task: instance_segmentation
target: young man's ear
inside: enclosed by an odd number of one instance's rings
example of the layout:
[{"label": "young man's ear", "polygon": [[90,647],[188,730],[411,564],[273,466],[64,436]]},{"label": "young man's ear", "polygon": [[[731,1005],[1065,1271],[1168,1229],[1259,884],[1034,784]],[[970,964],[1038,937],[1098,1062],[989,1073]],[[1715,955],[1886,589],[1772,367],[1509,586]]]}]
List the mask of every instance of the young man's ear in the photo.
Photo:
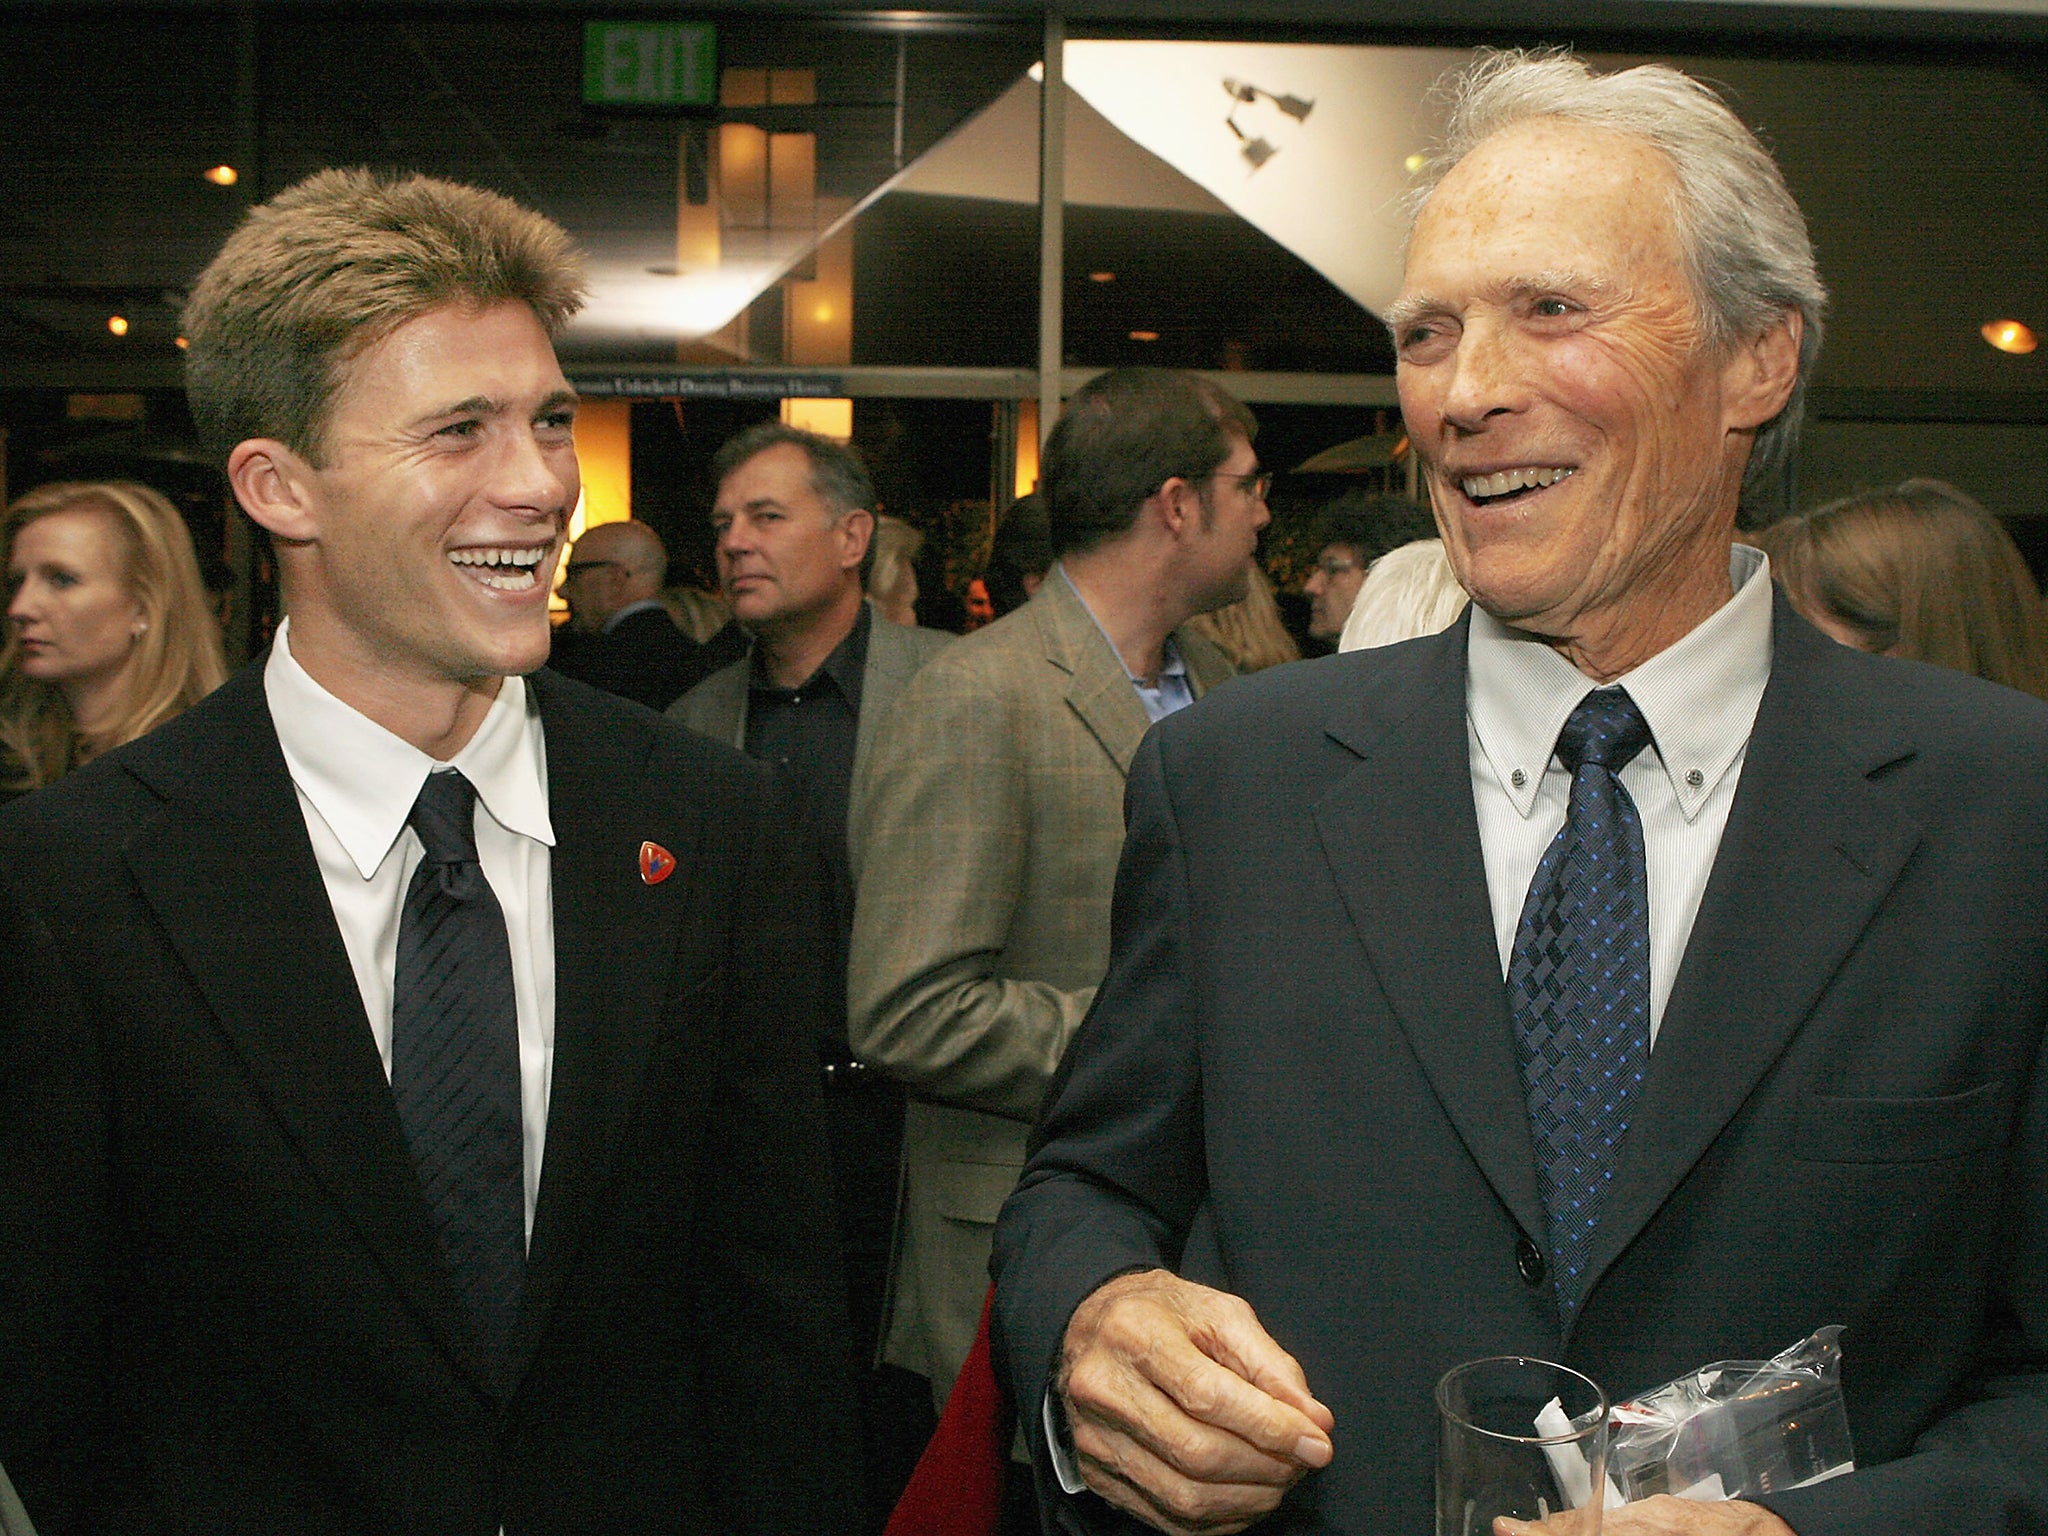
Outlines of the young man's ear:
[{"label": "young man's ear", "polygon": [[227,464],[228,479],[238,502],[248,515],[277,539],[287,543],[311,543],[318,531],[318,506],[312,467],[297,453],[279,440],[260,438],[242,441],[231,451]]},{"label": "young man's ear", "polygon": [[1175,476],[1163,482],[1151,499],[1157,503],[1162,526],[1170,533],[1179,536],[1199,525],[1201,509],[1200,493],[1196,485],[1183,477]]}]

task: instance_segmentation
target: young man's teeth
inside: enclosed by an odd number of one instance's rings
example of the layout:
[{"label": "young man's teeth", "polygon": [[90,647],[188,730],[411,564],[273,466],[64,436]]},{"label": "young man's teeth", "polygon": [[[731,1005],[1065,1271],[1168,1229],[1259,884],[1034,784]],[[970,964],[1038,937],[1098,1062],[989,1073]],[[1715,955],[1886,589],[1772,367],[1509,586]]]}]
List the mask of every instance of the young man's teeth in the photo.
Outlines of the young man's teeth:
[{"label": "young man's teeth", "polygon": [[1547,487],[1574,473],[1571,468],[1524,468],[1497,472],[1490,475],[1466,477],[1460,483],[1467,498],[1475,501],[1526,489]]},{"label": "young man's teeth", "polygon": [[537,581],[536,568],[547,552],[547,545],[522,549],[476,548],[451,551],[450,558],[453,563],[469,569],[485,584],[501,590],[515,591],[530,589]]}]

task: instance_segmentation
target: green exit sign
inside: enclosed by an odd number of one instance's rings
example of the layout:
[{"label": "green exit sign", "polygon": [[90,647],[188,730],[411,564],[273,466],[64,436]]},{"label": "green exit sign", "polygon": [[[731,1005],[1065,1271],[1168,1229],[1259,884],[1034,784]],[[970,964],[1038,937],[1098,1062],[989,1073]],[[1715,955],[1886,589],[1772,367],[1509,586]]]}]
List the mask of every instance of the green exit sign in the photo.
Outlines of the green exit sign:
[{"label": "green exit sign", "polygon": [[585,26],[583,100],[589,105],[706,106],[716,101],[715,26],[711,23],[664,23],[589,21]]}]

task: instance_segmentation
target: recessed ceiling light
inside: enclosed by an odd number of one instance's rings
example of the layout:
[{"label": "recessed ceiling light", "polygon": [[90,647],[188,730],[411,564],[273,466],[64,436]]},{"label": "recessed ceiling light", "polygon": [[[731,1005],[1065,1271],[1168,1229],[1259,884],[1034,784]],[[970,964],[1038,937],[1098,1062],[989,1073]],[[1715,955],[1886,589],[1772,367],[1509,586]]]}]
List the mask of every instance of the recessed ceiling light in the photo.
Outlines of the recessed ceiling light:
[{"label": "recessed ceiling light", "polygon": [[1108,283],[1115,280],[1117,274],[1107,271],[1099,271],[1088,274],[1090,281],[1100,284]]},{"label": "recessed ceiling light", "polygon": [[1159,332],[1148,330],[1133,330],[1128,333],[1131,340],[1142,342],[1156,342],[1159,338]]},{"label": "recessed ceiling light", "polygon": [[188,350],[190,345],[188,338],[182,335],[180,335],[174,338],[174,345],[180,350]]},{"label": "recessed ceiling light", "polygon": [[109,317],[106,323],[108,331],[117,337],[124,337],[129,331],[129,321],[124,317],[117,314]]},{"label": "recessed ceiling light", "polygon": [[216,185],[225,187],[234,185],[238,180],[238,173],[234,167],[223,163],[213,166],[204,172],[204,178]]},{"label": "recessed ceiling light", "polygon": [[2038,343],[2035,333],[2026,325],[2016,320],[2002,319],[1986,323],[1981,329],[1981,334],[1990,345],[2001,351],[2012,354],[2027,354],[2036,350]]}]

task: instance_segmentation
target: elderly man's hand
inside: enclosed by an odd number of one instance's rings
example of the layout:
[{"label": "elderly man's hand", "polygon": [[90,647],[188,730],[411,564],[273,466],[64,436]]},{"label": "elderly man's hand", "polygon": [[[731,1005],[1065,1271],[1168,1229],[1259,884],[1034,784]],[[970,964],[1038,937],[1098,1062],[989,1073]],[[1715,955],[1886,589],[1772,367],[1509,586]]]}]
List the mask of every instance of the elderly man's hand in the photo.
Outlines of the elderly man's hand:
[{"label": "elderly man's hand", "polygon": [[1310,1394],[1301,1366],[1266,1333],[1244,1300],[1157,1270],[1122,1276],[1102,1286],[1078,1307],[1066,1331],[1058,1389],[1063,1397],[1082,1476],[1107,1501],[1174,1536],[1228,1536],[1274,1510],[1289,1485],[1332,1459],[1333,1415]]},{"label": "elderly man's hand", "polygon": [[[1742,1501],[1704,1502],[1659,1496],[1602,1512],[1601,1536],[1795,1536],[1790,1527],[1766,1508]],[[1503,1518],[1495,1520],[1495,1536],[1579,1536],[1585,1527],[1579,1512],[1563,1512],[1544,1522],[1526,1522]]]}]

